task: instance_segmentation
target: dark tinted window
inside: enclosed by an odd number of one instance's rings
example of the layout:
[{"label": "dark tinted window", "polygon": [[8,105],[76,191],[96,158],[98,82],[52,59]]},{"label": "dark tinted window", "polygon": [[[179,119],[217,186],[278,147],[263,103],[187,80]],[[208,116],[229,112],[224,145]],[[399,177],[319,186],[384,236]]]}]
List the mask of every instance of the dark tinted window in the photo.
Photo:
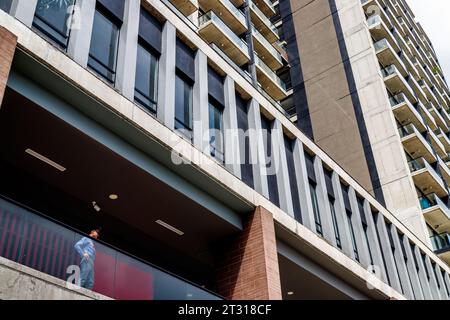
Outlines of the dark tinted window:
[{"label": "dark tinted window", "polygon": [[209,122],[210,138],[209,142],[210,148],[210,152],[211,156],[215,157],[219,162],[224,162],[224,153],[223,130],[223,108],[217,103],[213,101],[210,101],[209,106]]},{"label": "dark tinted window", "polygon": [[136,70],[135,93],[135,100],[142,105],[154,113],[156,113],[157,99],[157,89],[158,67],[158,60],[152,52],[141,45],[138,45]]},{"label": "dark tinted window", "polygon": [[42,0],[38,0],[33,23],[33,26],[48,37],[58,45],[65,49],[67,48],[69,36],[71,19],[71,15],[73,11],[75,0],[56,1]]},{"label": "dark tinted window", "polygon": [[91,42],[88,64],[88,66],[98,73],[100,75],[110,82],[114,83],[116,75],[116,66],[119,35],[119,26],[111,19],[106,15],[98,10],[96,10],[94,20]]},{"label": "dark tinted window", "polygon": [[175,87],[176,91],[175,96],[175,128],[179,131],[189,139],[192,139],[192,85],[179,75],[176,75],[176,80]]}]

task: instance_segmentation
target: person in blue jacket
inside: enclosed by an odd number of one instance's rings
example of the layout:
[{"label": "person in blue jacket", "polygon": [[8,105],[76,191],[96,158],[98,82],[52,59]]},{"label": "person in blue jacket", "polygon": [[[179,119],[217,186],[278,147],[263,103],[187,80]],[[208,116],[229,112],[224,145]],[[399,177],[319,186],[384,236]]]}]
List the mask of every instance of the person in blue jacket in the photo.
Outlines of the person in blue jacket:
[{"label": "person in blue jacket", "polygon": [[75,249],[80,256],[81,260],[80,267],[80,286],[84,288],[92,290],[94,286],[94,265],[96,253],[94,241],[91,239],[98,239],[100,234],[100,228],[91,230],[88,237],[84,237],[79,241],[75,245]]}]

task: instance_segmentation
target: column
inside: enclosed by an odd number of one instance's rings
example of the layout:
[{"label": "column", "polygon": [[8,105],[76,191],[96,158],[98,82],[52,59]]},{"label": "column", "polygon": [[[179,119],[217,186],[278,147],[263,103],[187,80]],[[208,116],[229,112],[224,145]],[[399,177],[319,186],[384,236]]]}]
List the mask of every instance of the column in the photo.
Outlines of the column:
[{"label": "column", "polygon": [[125,97],[133,101],[134,97],[136,66],[137,52],[139,28],[140,10],[140,0],[128,0],[125,2],[124,15],[124,21],[121,28],[120,33],[117,64],[116,82],[115,87],[120,90]]},{"label": "column", "polygon": [[74,11],[73,22],[70,36],[67,51],[68,55],[84,68],[87,68],[93,26],[96,4],[96,0],[78,0]]},{"label": "column", "polygon": [[227,299],[234,300],[281,300],[282,296],[275,231],[274,226],[274,221],[271,213],[262,207],[257,207],[254,213],[245,218],[243,230],[232,240],[227,242],[228,245],[224,248],[223,254],[220,260],[218,272],[218,292]]},{"label": "column", "polygon": [[444,279],[442,275],[441,269],[436,262],[435,267],[435,272],[437,276],[437,282],[439,283],[440,287],[440,292],[442,300],[448,300],[449,297],[448,296],[445,286]]},{"label": "column", "polygon": [[333,246],[337,246],[336,240],[336,236],[334,230],[333,223],[331,215],[332,215],[331,210],[329,203],[328,194],[325,180],[325,176],[322,162],[319,157],[315,157],[314,162],[314,167],[316,175],[317,181],[317,195],[319,208],[321,219],[323,234],[324,238],[330,242]]},{"label": "column", "polygon": [[3,27],[0,27],[0,40],[1,38],[0,45],[0,109],[3,100],[4,94],[9,76],[13,59],[17,43],[17,37]]},{"label": "column", "polygon": [[11,6],[10,14],[27,26],[31,27],[33,22],[38,0],[13,0]]},{"label": "column", "polygon": [[230,76],[226,76],[224,83],[224,91],[225,105],[223,113],[224,139],[225,160],[225,164],[240,180],[241,176],[241,159],[239,143],[239,132],[236,105],[236,94],[234,80]]},{"label": "column", "polygon": [[435,278],[434,273],[431,261],[428,255],[425,255],[425,264],[427,268],[430,282],[430,286],[435,300],[440,300],[442,299],[440,295],[439,288],[438,286],[436,276]]},{"label": "column", "polygon": [[402,291],[399,276],[395,264],[394,256],[392,252],[388,232],[391,232],[387,228],[384,219],[383,215],[381,213],[377,213],[375,223],[377,227],[379,235],[382,251],[385,259],[387,271],[390,281],[391,288],[392,287],[400,293],[402,293]]},{"label": "column", "polygon": [[392,237],[394,244],[395,249],[394,253],[394,257],[397,265],[399,275],[404,292],[405,296],[409,299],[414,299],[414,294],[413,289],[409,280],[408,273],[401,246],[397,229],[392,223],[388,232],[391,232]]},{"label": "column", "polygon": [[294,212],[289,178],[289,174],[287,160],[283,130],[281,123],[278,119],[273,120],[271,140],[272,148],[272,159],[276,174],[278,191],[280,204],[281,209],[287,213],[292,217],[294,217]]},{"label": "column", "polygon": [[418,300],[424,300],[425,296],[423,292],[419,278],[418,272],[415,264],[413,254],[412,254],[410,241],[406,235],[404,235],[403,238],[403,246],[405,249],[407,257],[407,267],[409,274],[414,293],[415,293],[415,298]]},{"label": "column", "polygon": [[366,221],[368,226],[367,230],[367,234],[369,242],[373,260],[374,265],[378,267],[380,272],[379,277],[386,283],[388,283],[387,276],[385,268],[381,251],[381,247],[378,239],[376,229],[372,215],[372,212],[369,201],[368,202],[366,198],[364,201],[364,213]]},{"label": "column", "polygon": [[293,153],[295,172],[298,190],[299,194],[299,198],[301,210],[302,224],[309,229],[314,232],[316,232],[315,222],[314,218],[312,202],[310,195],[308,175],[307,171],[304,151],[302,142],[298,138],[294,142]]},{"label": "column", "polygon": [[350,230],[347,221],[346,211],[342,191],[339,175],[335,172],[333,172],[332,177],[332,181],[333,189],[335,193],[335,202],[336,220],[340,233],[340,235],[342,250],[348,257],[355,259],[352,242],[350,234]]},{"label": "column", "polygon": [[431,290],[426,271],[425,272],[425,267],[420,250],[415,244],[413,249],[416,260],[419,266],[419,279],[421,283],[424,296],[424,299],[429,300],[433,300],[434,298]]},{"label": "column", "polygon": [[174,129],[175,113],[175,84],[176,62],[176,29],[170,22],[166,22],[163,28],[161,46],[161,55],[159,61],[158,88],[157,118],[161,120],[165,125],[171,129]]},{"label": "column", "polygon": [[371,265],[370,260],[369,250],[366,239],[365,240],[365,235],[361,218],[361,213],[360,211],[355,191],[350,185],[348,195],[349,193],[349,199],[352,212],[351,218],[353,226],[359,257],[360,262],[363,266],[367,268]]},{"label": "column", "polygon": [[259,104],[256,100],[252,99],[249,104],[248,111],[249,141],[250,149],[249,151],[250,155],[249,159],[253,169],[254,186],[256,191],[269,199],[269,194],[267,178],[267,170],[265,162],[265,155],[264,142],[261,123],[261,117]]},{"label": "column", "polygon": [[205,153],[209,154],[209,114],[208,67],[207,56],[202,51],[198,50],[195,59],[195,81],[194,88],[193,111],[193,142],[195,146]]}]

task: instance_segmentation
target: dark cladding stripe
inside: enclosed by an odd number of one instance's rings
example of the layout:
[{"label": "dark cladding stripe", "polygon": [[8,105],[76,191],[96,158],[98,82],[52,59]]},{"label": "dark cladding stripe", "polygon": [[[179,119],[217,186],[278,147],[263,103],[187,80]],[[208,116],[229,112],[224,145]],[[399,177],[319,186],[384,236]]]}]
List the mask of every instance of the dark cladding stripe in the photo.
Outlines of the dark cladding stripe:
[{"label": "dark cladding stripe", "polygon": [[308,104],[303,74],[298,46],[292,12],[290,0],[280,0],[279,5],[281,17],[283,21],[283,29],[287,43],[287,47],[289,62],[291,67],[290,71],[293,90],[293,96],[298,119],[297,124],[298,128],[312,140],[314,139],[311,119]]},{"label": "dark cladding stripe", "polygon": [[372,148],[370,142],[363,114],[360,100],[357,93],[357,88],[353,73],[347,48],[345,42],[344,35],[337,11],[336,0],[328,0],[335,28],[341,56],[345,71],[349,88],[358,126],[364,149],[367,164],[375,196],[378,201],[385,206],[385,200],[381,188],[381,184],[375,162]]}]

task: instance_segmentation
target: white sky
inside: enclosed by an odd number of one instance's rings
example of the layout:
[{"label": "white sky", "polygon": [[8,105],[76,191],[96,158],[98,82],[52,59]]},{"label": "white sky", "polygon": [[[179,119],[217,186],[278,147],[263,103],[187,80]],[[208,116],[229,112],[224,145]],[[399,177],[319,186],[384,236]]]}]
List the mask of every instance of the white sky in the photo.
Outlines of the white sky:
[{"label": "white sky", "polygon": [[416,19],[422,26],[429,37],[432,43],[444,73],[444,74],[448,84],[450,81],[450,0],[407,0],[407,1],[416,17]]}]

